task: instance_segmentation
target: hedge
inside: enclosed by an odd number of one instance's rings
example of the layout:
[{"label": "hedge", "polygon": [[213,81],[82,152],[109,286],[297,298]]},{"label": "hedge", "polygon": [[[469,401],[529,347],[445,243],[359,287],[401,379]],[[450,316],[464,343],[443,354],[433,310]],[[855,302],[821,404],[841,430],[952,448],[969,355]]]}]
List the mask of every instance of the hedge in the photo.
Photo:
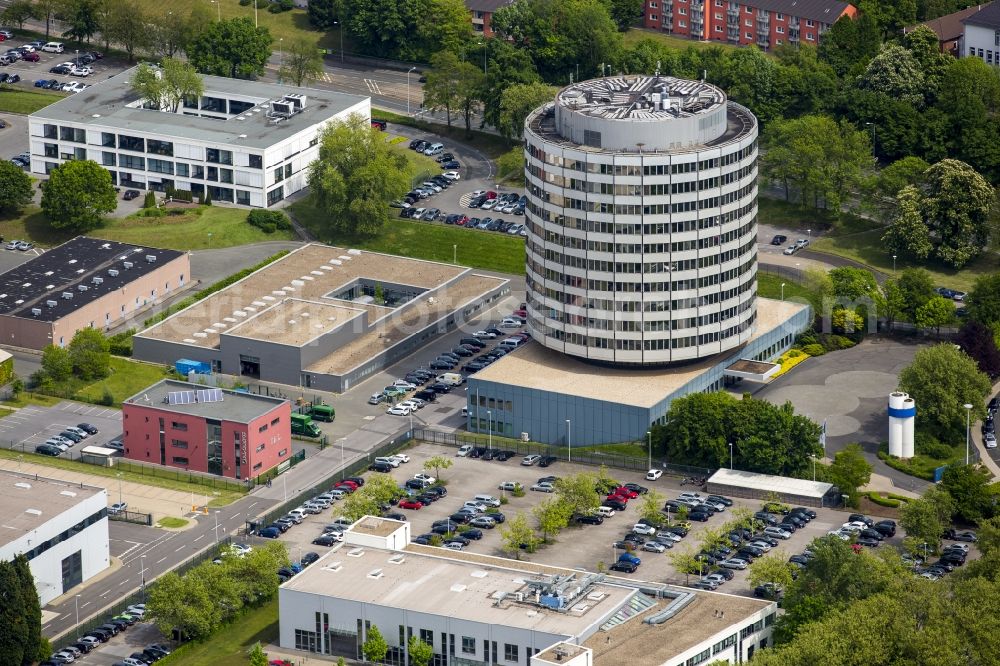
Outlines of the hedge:
[{"label": "hedge", "polygon": [[180,301],[143,322],[145,329],[157,323],[207,297],[235,283],[254,272],[270,264],[288,254],[289,250],[282,250],[253,266],[238,272],[197,292],[193,295]]},{"label": "hedge", "polygon": [[867,494],[868,499],[878,505],[891,508],[899,508],[900,504],[900,500],[882,497],[878,492],[872,491]]}]

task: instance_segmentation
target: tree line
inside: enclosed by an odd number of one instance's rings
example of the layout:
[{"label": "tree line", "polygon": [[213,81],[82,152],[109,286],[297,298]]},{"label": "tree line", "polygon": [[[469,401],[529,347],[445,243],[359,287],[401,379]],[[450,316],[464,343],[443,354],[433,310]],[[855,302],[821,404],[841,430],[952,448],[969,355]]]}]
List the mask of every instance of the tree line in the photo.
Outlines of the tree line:
[{"label": "tree line", "polygon": [[41,634],[41,607],[33,576],[30,570],[27,557],[23,554],[18,554],[12,561],[0,561],[0,663],[16,666],[26,666],[48,658],[52,652],[49,643]]}]

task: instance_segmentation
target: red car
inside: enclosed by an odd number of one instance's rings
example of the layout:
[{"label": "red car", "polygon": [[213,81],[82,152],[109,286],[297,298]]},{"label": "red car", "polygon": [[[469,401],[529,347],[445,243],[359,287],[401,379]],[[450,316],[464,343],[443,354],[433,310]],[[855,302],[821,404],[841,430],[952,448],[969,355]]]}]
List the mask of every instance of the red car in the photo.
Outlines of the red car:
[{"label": "red car", "polygon": [[398,507],[404,509],[408,509],[419,510],[423,506],[422,502],[415,500],[404,500],[399,502]]},{"label": "red car", "polygon": [[518,309],[513,312],[514,315],[521,318],[526,318],[527,314],[525,309]]},{"label": "red car", "polygon": [[469,220],[469,217],[465,215],[460,215],[458,219],[454,223],[459,226],[463,226],[467,224]]},{"label": "red car", "polygon": [[355,490],[359,487],[359,484],[353,481],[348,480],[344,480],[337,483],[336,486],[347,486]]},{"label": "red car", "polygon": [[630,498],[628,496],[611,493],[607,497],[608,500],[615,500],[619,501],[624,504],[627,504]]},{"label": "red car", "polygon": [[23,53],[22,60],[30,62],[36,62],[40,61],[40,57],[38,53],[34,52]]},{"label": "red car", "polygon": [[626,497],[629,499],[633,499],[638,497],[638,493],[624,486],[616,488],[612,491],[612,495],[613,494]]}]

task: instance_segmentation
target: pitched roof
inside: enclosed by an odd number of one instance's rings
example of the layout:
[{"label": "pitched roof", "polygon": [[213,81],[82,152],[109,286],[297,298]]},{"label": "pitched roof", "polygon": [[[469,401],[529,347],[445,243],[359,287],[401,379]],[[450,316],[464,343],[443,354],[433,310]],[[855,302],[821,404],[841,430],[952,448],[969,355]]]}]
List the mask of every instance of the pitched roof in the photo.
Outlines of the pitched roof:
[{"label": "pitched roof", "polygon": [[465,6],[470,11],[476,11],[492,13],[506,5],[511,4],[514,0],[465,0]]},{"label": "pitched roof", "polygon": [[774,12],[778,12],[792,16],[828,24],[834,24],[851,5],[849,3],[836,0],[744,0],[740,3],[759,9]]},{"label": "pitched roof", "polygon": [[983,7],[983,5],[975,5],[965,9],[933,19],[917,25],[909,26],[904,28],[904,33],[911,32],[921,25],[927,26],[938,35],[939,41],[944,42],[956,40],[963,35],[963,20],[979,12]]},{"label": "pitched roof", "polygon": [[967,25],[973,25],[982,26],[990,28],[1000,28],[1000,2],[992,2],[961,22]]}]

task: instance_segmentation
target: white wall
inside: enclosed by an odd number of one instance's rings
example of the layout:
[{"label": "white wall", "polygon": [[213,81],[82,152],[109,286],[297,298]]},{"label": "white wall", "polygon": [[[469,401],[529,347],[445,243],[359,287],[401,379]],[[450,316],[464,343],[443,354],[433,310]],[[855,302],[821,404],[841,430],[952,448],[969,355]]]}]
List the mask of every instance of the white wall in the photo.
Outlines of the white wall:
[{"label": "white wall", "polygon": [[988,64],[995,66],[1000,66],[1000,47],[997,43],[997,31],[992,28],[970,25],[966,25],[959,55],[962,57],[973,56],[981,59]]},{"label": "white wall", "polygon": [[[42,605],[63,594],[62,583],[62,560],[77,551],[81,552],[83,583],[110,566],[108,519],[104,518],[67,540],[57,544],[30,561],[29,566],[34,576]],[[38,528],[0,547],[0,560],[10,560],[19,553],[27,552],[41,543],[53,538],[107,506],[107,490],[101,491],[51,519]]]}]

